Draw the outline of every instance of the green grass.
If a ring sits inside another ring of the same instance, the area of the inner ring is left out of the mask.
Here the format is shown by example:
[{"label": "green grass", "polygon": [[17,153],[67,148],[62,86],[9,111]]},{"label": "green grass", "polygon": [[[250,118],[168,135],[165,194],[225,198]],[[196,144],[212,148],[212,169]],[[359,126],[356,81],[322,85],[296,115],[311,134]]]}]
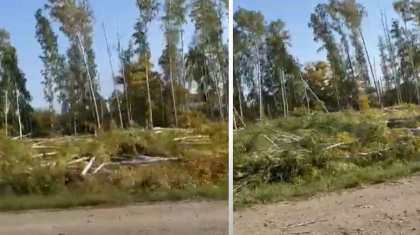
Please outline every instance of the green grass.
[{"label": "green grass", "polygon": [[386,168],[372,168],[368,170],[359,170],[334,177],[327,177],[320,179],[306,182],[302,184],[298,185],[283,183],[266,185],[262,185],[254,189],[245,189],[235,195],[234,200],[234,209],[237,210],[243,209],[250,205],[275,203],[284,201],[301,200],[305,199],[318,193],[327,192],[338,192],[346,189],[358,187],[363,184],[376,184],[385,182],[388,180],[415,175],[420,172],[420,162],[409,162],[405,163],[396,163],[391,165]]},{"label": "green grass", "polygon": [[58,194],[45,196],[43,195],[35,194],[19,196],[9,195],[1,196],[0,203],[0,211],[14,211],[36,209],[61,209],[77,207],[94,206],[121,206],[135,203],[150,202],[176,201],[185,200],[227,200],[228,196],[228,183],[224,182],[219,185],[211,186],[192,187],[181,189],[175,189],[148,191],[134,194],[111,189],[105,190],[99,193],[92,193],[86,194],[64,191]]}]

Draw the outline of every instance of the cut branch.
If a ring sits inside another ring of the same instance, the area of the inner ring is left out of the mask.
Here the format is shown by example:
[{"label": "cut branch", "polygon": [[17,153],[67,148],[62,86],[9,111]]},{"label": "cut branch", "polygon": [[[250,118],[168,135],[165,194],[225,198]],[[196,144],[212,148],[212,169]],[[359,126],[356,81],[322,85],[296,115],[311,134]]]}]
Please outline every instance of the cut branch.
[{"label": "cut branch", "polygon": [[95,159],[95,157],[93,157],[86,166],[83,170],[81,174],[83,176],[85,176],[88,171],[91,167]]}]

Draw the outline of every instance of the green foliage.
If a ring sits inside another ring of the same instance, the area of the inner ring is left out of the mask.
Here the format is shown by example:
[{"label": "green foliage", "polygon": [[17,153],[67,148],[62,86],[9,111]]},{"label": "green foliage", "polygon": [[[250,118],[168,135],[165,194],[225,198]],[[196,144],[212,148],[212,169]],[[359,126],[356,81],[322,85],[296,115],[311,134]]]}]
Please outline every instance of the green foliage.
[{"label": "green foliage", "polygon": [[325,105],[324,102],[317,102],[314,106],[313,108],[315,108],[313,109],[319,112],[325,112],[324,105]]},{"label": "green foliage", "polygon": [[[247,126],[245,129],[236,131],[234,135],[234,185],[239,188],[236,194],[240,203],[264,202],[266,200],[278,200],[279,193],[288,198],[298,195],[306,187],[315,187],[305,189],[313,192],[321,189],[317,185],[329,178],[331,187],[325,190],[335,190],[345,188],[361,182],[370,182],[372,178],[381,178],[394,177],[393,173],[387,173],[388,169],[393,169],[399,164],[405,165],[419,160],[420,152],[420,139],[416,136],[412,136],[406,129],[388,128],[386,124],[386,120],[420,114],[419,106],[406,105],[393,108],[386,111],[373,109],[365,113],[350,111],[331,114],[317,114],[311,117],[305,116],[290,117]],[[265,199],[259,198],[257,191],[276,187],[289,188],[294,192],[274,192]],[[375,176],[371,178],[368,171],[379,172],[385,172],[387,176]],[[343,184],[334,180],[354,175],[352,179]]]},{"label": "green foliage", "polygon": [[48,137],[54,134],[56,130],[56,129],[53,128],[56,122],[55,117],[56,119],[56,114],[53,112],[41,110],[38,110],[31,114],[31,127],[32,131],[31,136],[36,138],[39,137]]},{"label": "green foliage", "polygon": [[365,112],[369,110],[370,106],[369,100],[367,96],[362,96],[361,95],[360,100],[361,111]]},{"label": "green foliage", "polygon": [[375,61],[371,61],[364,37],[361,25],[368,16],[364,5],[354,0],[338,0],[318,4],[309,18],[308,26],[312,29],[315,42],[320,43],[320,47],[317,51],[326,51],[326,60],[311,62],[303,66],[298,63],[299,58],[295,58],[288,53],[288,47],[293,41],[285,24],[281,19],[264,22],[264,16],[261,12],[239,8],[234,14],[233,50],[234,64],[234,106],[244,120],[253,122],[264,117],[289,116],[292,110],[303,107],[318,111],[325,110],[322,104],[330,111],[341,111],[345,109],[354,109],[366,112],[372,107],[376,108],[409,103],[420,103],[419,75],[414,71],[418,70],[418,61],[419,41],[414,29],[418,20],[415,16],[418,5],[415,1],[397,0],[393,5],[395,11],[400,15],[402,20],[393,19],[389,28],[386,15],[381,13],[384,32],[384,37],[379,35],[379,42],[382,76],[376,75]]},{"label": "green foliage", "polygon": [[208,121],[208,120],[204,115],[203,113],[195,111],[187,111],[189,112],[184,112],[180,113],[179,119],[180,127],[183,128],[199,128],[203,125],[205,125]]},{"label": "green foliage", "polygon": [[[44,99],[48,102],[50,111],[51,112],[53,111],[54,95],[56,89],[62,88],[63,78],[61,74],[64,68],[60,67],[63,64],[60,64],[60,56],[58,50],[57,35],[52,31],[51,25],[49,21],[46,17],[42,15],[42,10],[40,9],[36,11],[35,17],[37,21],[36,32],[36,36],[39,43],[43,51],[43,55],[40,58],[44,65],[44,70],[41,71],[44,77],[44,81],[42,82],[44,86]],[[62,89],[60,93],[63,93]]]}]

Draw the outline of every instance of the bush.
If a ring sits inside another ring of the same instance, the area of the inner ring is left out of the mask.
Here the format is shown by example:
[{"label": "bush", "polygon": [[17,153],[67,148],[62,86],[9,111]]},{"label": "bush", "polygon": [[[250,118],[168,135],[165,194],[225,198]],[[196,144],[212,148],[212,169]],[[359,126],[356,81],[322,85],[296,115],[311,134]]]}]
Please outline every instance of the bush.
[{"label": "bush", "polygon": [[366,95],[362,95],[360,98],[360,102],[359,100],[360,103],[361,111],[365,112],[369,110],[370,108],[370,102],[367,96]]},{"label": "bush", "polygon": [[178,117],[179,127],[182,128],[198,128],[204,124],[208,122],[208,121],[205,116],[202,112],[192,111],[186,111],[179,113]]}]

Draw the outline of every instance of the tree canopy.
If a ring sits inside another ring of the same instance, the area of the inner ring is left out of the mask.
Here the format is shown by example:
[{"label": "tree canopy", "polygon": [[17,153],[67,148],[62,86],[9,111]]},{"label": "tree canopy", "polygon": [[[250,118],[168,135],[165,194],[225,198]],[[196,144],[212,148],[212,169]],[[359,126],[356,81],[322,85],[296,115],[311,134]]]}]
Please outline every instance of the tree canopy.
[{"label": "tree canopy", "polygon": [[367,48],[361,25],[370,17],[360,0],[330,0],[325,3],[319,3],[308,17],[308,26],[313,34],[313,40],[320,46],[314,50],[327,52],[325,60],[315,61],[305,64],[300,64],[299,59],[290,53],[290,47],[293,43],[293,37],[288,30],[288,25],[280,19],[267,22],[262,12],[239,8],[234,14],[233,56],[234,60],[234,101],[235,123],[239,124],[239,120],[253,120],[279,116],[287,116],[295,112],[309,114],[313,111],[325,111],[329,112],[347,109],[365,110],[371,107],[382,107],[403,103],[416,103],[420,105],[419,78],[420,53],[419,14],[420,5],[418,1],[408,0],[395,1],[392,7],[401,18],[388,21],[386,14],[382,10],[380,17],[383,27],[383,34],[378,36],[378,45],[382,75],[376,73],[376,65],[368,53],[375,48]]},{"label": "tree canopy", "polygon": [[[12,44],[11,35],[4,29],[0,29],[0,113],[3,117],[2,127],[6,129],[6,135],[22,135],[30,133],[34,135],[57,134],[75,134],[110,129],[114,125],[123,128],[141,126],[145,128],[162,127],[187,127],[195,123],[190,119],[201,117],[203,121],[224,121],[227,114],[228,61],[227,42],[223,40],[224,29],[223,22],[227,14],[227,2],[220,0],[137,0],[132,5],[138,9],[138,19],[133,24],[133,34],[128,47],[124,48],[125,43],[121,42],[119,32],[107,32],[103,21],[103,28],[111,68],[114,91],[110,97],[104,97],[101,92],[100,73],[97,68],[96,55],[93,44],[93,22],[97,20],[88,0],[48,0],[46,5],[34,12],[36,38],[41,48],[40,58],[44,67],[39,69],[43,77],[44,98],[48,106],[42,110],[34,110],[30,104],[32,98],[26,87],[26,77],[19,66],[18,53]],[[156,20],[160,22],[165,44],[157,65],[152,64],[149,43],[149,29]],[[184,27],[189,19],[195,26],[194,41],[189,45],[185,45]],[[60,53],[58,39],[59,34],[65,36],[70,44],[64,54]],[[110,47],[108,35],[118,35],[118,48]],[[119,64],[113,65],[112,55],[118,55]],[[59,27],[59,31],[55,31],[56,23]]]}]

